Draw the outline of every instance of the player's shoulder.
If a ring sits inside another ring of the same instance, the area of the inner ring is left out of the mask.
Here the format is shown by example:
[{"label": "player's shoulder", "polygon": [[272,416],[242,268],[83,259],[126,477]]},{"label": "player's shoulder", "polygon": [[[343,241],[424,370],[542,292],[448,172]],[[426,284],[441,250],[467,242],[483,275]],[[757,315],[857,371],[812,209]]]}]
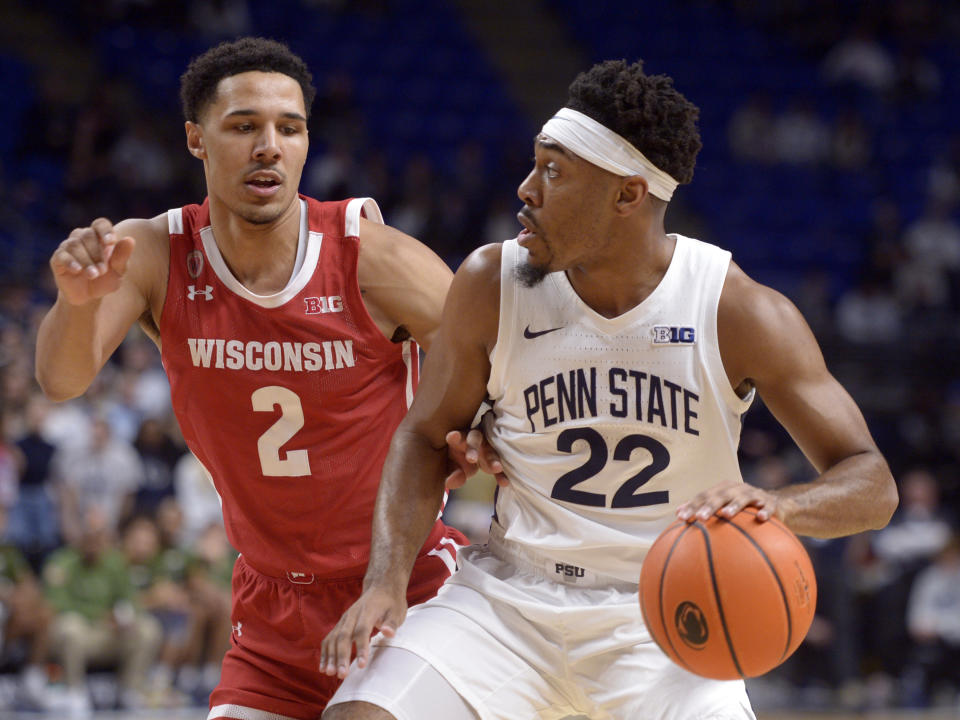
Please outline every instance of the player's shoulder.
[{"label": "player's shoulder", "polygon": [[362,281],[365,276],[374,275],[411,273],[418,276],[423,271],[443,274],[449,277],[452,273],[440,257],[424,243],[394,227],[360,217],[358,239],[359,247],[358,270]]},{"label": "player's shoulder", "polygon": [[422,242],[402,231],[389,225],[361,216],[359,220],[359,241],[362,253],[394,255],[408,251],[415,251],[427,247]]},{"label": "player's shoulder", "polygon": [[800,318],[799,312],[793,302],[780,292],[751,278],[746,272],[735,263],[731,261],[729,265],[718,305],[718,326],[752,332],[782,328]]},{"label": "player's shoulder", "polygon": [[134,238],[138,243],[168,245],[169,241],[170,225],[169,212],[165,212],[151,218],[128,218],[116,224],[115,231],[121,235],[128,235]]},{"label": "player's shoulder", "polygon": [[503,243],[491,243],[479,247],[472,251],[465,259],[458,270],[456,275],[464,275],[472,281],[499,286],[501,262],[503,249]]},{"label": "player's shoulder", "polygon": [[124,220],[116,224],[115,231],[119,237],[129,236],[134,238],[135,242],[126,275],[127,281],[138,288],[141,293],[155,310],[161,305],[169,267],[170,239],[170,227],[167,211],[151,218],[133,218]]},{"label": "player's shoulder", "polygon": [[[469,308],[473,313],[489,307],[499,308],[499,297],[501,277],[500,266],[502,244],[495,243],[481,246],[470,253],[462,262],[453,277],[448,303],[458,303],[465,309]],[[484,298],[483,308],[471,307],[476,304],[478,298]]]}]

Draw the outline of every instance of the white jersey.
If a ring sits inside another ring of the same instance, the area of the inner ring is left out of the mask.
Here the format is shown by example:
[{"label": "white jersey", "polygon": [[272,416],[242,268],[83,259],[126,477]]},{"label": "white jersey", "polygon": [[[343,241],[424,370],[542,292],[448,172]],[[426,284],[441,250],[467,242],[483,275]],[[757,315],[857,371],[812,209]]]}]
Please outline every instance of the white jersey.
[{"label": "white jersey", "polygon": [[562,581],[592,574],[636,583],[645,553],[660,532],[675,519],[675,508],[701,491],[722,482],[742,482],[737,453],[742,417],[754,395],[741,400],[731,387],[720,358],[717,335],[717,307],[730,260],[730,252],[678,234],[672,261],[658,286],[642,303],[616,318],[601,317],[579,298],[563,272],[552,273],[533,289],[522,286],[513,275],[517,265],[526,262],[527,251],[511,239],[502,248],[499,330],[487,389],[495,411],[487,418],[486,433],[502,460],[510,485],[497,493],[494,521],[504,529],[504,539],[548,559]]}]

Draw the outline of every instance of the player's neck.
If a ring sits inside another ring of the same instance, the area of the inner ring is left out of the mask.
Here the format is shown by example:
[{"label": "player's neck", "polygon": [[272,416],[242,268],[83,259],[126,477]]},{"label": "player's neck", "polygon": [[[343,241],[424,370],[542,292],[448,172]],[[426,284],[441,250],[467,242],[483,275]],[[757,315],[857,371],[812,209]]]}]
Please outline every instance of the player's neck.
[{"label": "player's neck", "polygon": [[211,227],[219,250],[233,276],[249,290],[257,294],[271,294],[279,291],[287,285],[295,264],[300,232],[300,203],[296,201],[274,221],[262,224],[251,223],[218,203],[210,202]]},{"label": "player's neck", "polygon": [[613,318],[624,314],[644,301],[659,285],[670,265],[676,244],[675,237],[666,235],[661,225],[647,230],[642,238],[624,237],[613,240],[610,247],[611,252],[597,262],[575,266],[566,272],[574,289],[585,303],[604,317]]}]

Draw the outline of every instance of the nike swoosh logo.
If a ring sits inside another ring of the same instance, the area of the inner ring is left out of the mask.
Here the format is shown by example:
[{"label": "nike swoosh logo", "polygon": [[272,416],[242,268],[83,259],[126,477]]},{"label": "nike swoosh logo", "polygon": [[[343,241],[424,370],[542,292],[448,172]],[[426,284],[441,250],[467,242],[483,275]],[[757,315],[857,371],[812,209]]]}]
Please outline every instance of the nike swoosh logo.
[{"label": "nike swoosh logo", "polygon": [[541,331],[531,331],[528,325],[524,330],[524,337],[527,339],[531,339],[556,331],[562,329],[564,326],[549,329]]}]

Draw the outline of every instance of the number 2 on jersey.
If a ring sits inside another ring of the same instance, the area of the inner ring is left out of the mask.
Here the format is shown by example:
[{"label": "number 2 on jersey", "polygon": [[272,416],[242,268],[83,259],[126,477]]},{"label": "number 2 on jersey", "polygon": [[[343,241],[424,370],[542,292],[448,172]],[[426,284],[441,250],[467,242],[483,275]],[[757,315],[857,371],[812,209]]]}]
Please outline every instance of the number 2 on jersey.
[{"label": "number 2 on jersey", "polygon": [[[561,432],[557,439],[557,448],[559,452],[572,453],[574,442],[583,441],[588,444],[590,453],[585,463],[561,476],[556,482],[551,493],[551,498],[577,504],[598,507],[607,507],[607,495],[574,489],[575,486],[600,473],[608,461],[608,450],[606,442],[600,433],[592,428],[571,428]],[[623,483],[614,494],[610,507],[615,508],[641,507],[669,502],[669,491],[634,492],[668,466],[670,461],[669,451],[662,443],[648,436],[637,434],[624,436],[617,444],[613,453],[613,461],[629,461],[634,450],[641,448],[650,452],[651,462]]]},{"label": "number 2 on jersey", "polygon": [[253,410],[259,412],[275,412],[275,407],[279,407],[281,415],[259,438],[257,444],[262,473],[265,476],[275,476],[294,477],[305,476],[311,473],[307,449],[285,451],[285,457],[281,459],[280,450],[304,425],[304,418],[302,406],[299,396],[287,388],[279,386],[265,386],[253,392],[251,397]]}]

